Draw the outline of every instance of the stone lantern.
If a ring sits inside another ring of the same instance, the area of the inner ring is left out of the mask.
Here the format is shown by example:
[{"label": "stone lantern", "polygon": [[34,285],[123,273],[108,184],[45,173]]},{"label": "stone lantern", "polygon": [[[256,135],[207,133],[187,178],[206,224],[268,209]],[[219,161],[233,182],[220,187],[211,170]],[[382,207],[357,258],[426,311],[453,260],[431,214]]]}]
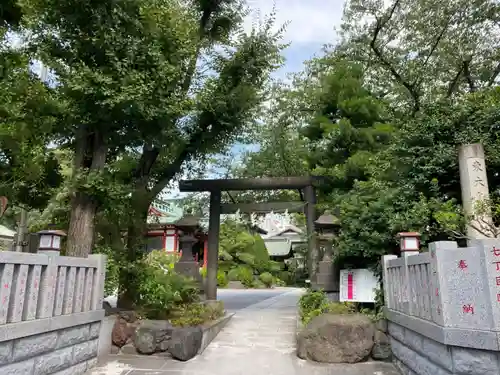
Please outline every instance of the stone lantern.
[{"label": "stone lantern", "polygon": [[58,230],[43,230],[38,232],[39,236],[39,242],[38,253],[55,256],[60,254],[61,243],[62,237],[66,236],[65,232]]},{"label": "stone lantern", "polygon": [[328,293],[331,299],[335,301],[339,301],[340,277],[340,273],[338,268],[334,262],[334,256],[333,241],[339,230],[340,226],[339,219],[329,211],[325,211],[315,222],[315,228],[318,233],[317,240],[318,245],[324,249],[322,258],[317,267],[317,272],[314,278],[313,285],[314,289],[321,289]]},{"label": "stone lantern", "polygon": [[318,233],[318,242],[324,249],[322,261],[332,260],[333,256],[333,251],[332,242],[334,238],[338,233],[340,227],[338,218],[331,213],[330,211],[326,210],[315,222],[315,228]]},{"label": "stone lantern", "polygon": [[179,244],[181,252],[181,259],[174,265],[174,270],[180,274],[190,277],[198,281],[201,287],[201,277],[198,263],[195,259],[193,252],[193,246],[198,240],[195,235],[199,231],[200,227],[199,218],[189,214],[179,219],[175,224],[178,230],[179,238]]}]

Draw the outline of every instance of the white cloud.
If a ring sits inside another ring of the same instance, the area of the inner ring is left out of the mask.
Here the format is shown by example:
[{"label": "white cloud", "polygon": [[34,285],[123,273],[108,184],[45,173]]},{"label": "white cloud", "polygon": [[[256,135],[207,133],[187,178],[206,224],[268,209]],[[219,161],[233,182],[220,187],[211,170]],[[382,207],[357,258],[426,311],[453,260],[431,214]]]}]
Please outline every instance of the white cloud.
[{"label": "white cloud", "polygon": [[250,28],[253,22],[262,20],[272,12],[274,5],[276,10],[276,22],[278,27],[290,21],[285,34],[285,39],[287,42],[300,43],[310,43],[319,44],[330,43],[334,41],[336,36],[335,27],[339,25],[342,15],[344,4],[344,0],[266,0],[248,0],[248,4],[252,11],[245,23],[246,28]]}]

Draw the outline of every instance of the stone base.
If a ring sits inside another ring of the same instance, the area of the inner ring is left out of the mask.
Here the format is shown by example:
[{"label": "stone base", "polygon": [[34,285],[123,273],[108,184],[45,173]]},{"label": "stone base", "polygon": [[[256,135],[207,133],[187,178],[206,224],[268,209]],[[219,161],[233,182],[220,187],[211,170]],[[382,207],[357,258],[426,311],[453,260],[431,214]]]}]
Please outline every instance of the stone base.
[{"label": "stone base", "polygon": [[338,293],[340,288],[340,276],[331,260],[327,260],[319,262],[318,267],[318,272],[314,276],[312,281],[312,285],[313,289],[318,290],[322,290],[328,293],[329,292]]},{"label": "stone base", "polygon": [[335,281],[332,274],[317,274],[311,284],[314,290],[322,290],[328,293],[330,292],[337,293],[339,292],[339,282]]},{"label": "stone base", "polygon": [[388,329],[394,360],[393,361],[397,368],[405,375],[457,374],[478,375],[500,374],[500,351],[496,350],[480,350],[472,348],[443,344],[393,322],[389,322]]},{"label": "stone base", "polygon": [[92,368],[97,364],[97,357],[100,326],[100,322],[90,323],[72,327],[24,337],[13,340],[0,342],[0,374],[21,374],[25,375],[46,374],[61,374],[82,375]]},{"label": "stone base", "polygon": [[328,300],[332,302],[339,302],[340,300],[340,293],[339,291],[336,291],[332,292],[326,292]]},{"label": "stone base", "polygon": [[200,266],[197,262],[193,260],[194,261],[178,261],[174,266],[174,271],[179,274],[192,278],[197,281],[201,289],[203,286],[203,282],[202,277],[199,270]]}]

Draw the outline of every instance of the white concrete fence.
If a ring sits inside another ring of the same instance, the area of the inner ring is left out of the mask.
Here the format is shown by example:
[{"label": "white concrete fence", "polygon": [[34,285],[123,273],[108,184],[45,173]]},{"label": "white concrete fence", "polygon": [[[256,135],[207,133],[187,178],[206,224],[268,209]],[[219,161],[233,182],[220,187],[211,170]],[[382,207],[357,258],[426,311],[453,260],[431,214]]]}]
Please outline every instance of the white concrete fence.
[{"label": "white concrete fence", "polygon": [[102,309],[106,258],[102,255],[91,255],[87,258],[82,258],[11,252],[0,252],[0,325],[19,322],[84,312]]},{"label": "white concrete fence", "polygon": [[[33,254],[6,251],[0,253],[0,374],[54,374],[64,370],[67,374],[78,375],[83,374],[96,364],[104,315],[103,300],[106,265],[106,255],[91,255],[86,258],[60,256],[55,252]],[[103,340],[103,344],[110,340],[110,333]]]},{"label": "white concrete fence", "polygon": [[382,257],[386,317],[389,322],[389,333],[395,363],[404,374],[413,373],[418,375],[437,374],[464,374],[483,375],[500,373],[500,239],[475,240],[471,247],[459,248],[456,242],[448,241],[433,242],[429,246],[429,252],[421,253],[417,250],[403,252],[401,258],[391,255]]},{"label": "white concrete fence", "polygon": [[473,247],[459,248],[456,242],[444,241],[431,243],[427,253],[406,252],[401,259],[391,255],[383,257],[384,269],[384,291],[387,309],[432,322],[444,327],[489,330],[500,330],[500,239],[478,240]]}]

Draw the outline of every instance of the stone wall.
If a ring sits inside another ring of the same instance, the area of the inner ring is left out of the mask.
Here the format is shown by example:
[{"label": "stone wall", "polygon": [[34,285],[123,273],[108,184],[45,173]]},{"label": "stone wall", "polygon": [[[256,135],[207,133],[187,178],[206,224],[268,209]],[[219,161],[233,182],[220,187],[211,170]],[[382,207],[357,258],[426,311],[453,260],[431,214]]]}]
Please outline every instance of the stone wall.
[{"label": "stone wall", "polygon": [[[392,350],[394,363],[404,375],[449,375],[453,374],[468,375],[496,375],[500,374],[500,352],[496,350],[488,350],[445,344],[420,334],[413,330],[389,321],[388,329]],[[471,336],[468,343],[473,345],[477,343]],[[462,332],[466,339],[467,341],[466,332]],[[451,336],[445,334],[443,337]]]},{"label": "stone wall", "polygon": [[53,374],[62,375],[81,375],[96,364],[99,332],[101,321],[85,324],[19,338],[12,340],[0,342],[0,374],[45,375]]}]

